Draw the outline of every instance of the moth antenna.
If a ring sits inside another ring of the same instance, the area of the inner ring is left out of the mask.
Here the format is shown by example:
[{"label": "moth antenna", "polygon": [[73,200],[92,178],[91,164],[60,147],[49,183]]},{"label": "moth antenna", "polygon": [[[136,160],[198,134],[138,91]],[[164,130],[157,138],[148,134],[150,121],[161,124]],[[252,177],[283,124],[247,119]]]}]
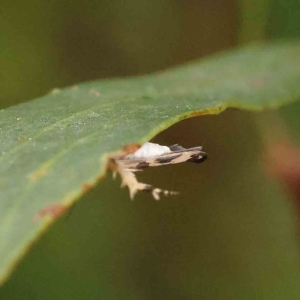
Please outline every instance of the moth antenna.
[{"label": "moth antenna", "polygon": [[177,195],[180,193],[176,191],[163,190],[158,188],[154,188],[152,191],[152,194],[155,199],[156,200],[160,200],[160,194],[163,194],[164,196],[173,195]]},{"label": "moth antenna", "polygon": [[153,188],[151,185],[151,192],[155,200],[160,200],[160,195],[168,196],[171,195],[177,195],[180,193],[176,191],[173,191],[165,190],[158,188]]}]

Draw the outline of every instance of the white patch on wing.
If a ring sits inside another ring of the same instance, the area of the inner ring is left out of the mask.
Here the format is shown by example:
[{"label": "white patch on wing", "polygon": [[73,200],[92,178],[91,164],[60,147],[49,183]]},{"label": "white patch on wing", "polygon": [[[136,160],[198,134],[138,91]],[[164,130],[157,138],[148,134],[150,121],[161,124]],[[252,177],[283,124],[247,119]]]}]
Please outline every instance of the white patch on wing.
[{"label": "white patch on wing", "polygon": [[170,148],[166,146],[162,146],[158,144],[154,143],[146,142],[148,143],[143,144],[137,151],[132,154],[127,155],[126,158],[130,159],[135,158],[149,158],[159,156],[171,152]]}]

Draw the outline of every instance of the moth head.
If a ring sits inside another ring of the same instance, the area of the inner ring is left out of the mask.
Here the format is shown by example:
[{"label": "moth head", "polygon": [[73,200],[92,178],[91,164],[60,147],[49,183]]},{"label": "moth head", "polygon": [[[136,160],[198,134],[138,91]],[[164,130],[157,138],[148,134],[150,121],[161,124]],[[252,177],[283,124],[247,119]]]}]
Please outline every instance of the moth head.
[{"label": "moth head", "polygon": [[129,144],[124,146],[123,147],[123,151],[126,155],[135,153],[141,146],[140,144]]}]

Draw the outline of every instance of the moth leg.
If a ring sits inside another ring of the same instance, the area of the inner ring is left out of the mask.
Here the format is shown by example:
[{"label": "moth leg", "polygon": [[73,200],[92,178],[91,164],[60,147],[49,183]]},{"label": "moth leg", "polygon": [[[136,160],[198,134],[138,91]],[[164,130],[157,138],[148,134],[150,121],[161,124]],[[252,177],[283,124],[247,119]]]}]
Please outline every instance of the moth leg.
[{"label": "moth leg", "polygon": [[130,198],[133,200],[134,197],[138,191],[141,191],[150,192],[154,198],[154,199],[159,200],[161,194],[166,196],[169,195],[173,195],[178,194],[178,192],[170,191],[152,187],[151,185],[139,182],[138,181],[134,173],[132,172],[136,171],[140,171],[141,170],[130,169],[126,169],[123,167],[121,162],[115,161],[114,163],[114,167],[113,171],[117,171],[119,174],[122,180],[121,187],[128,186],[130,193]]},{"label": "moth leg", "polygon": [[133,173],[136,172],[141,172],[144,170],[140,169],[136,169],[128,168],[124,168],[124,171],[133,172]]},{"label": "moth leg", "polygon": [[145,189],[143,191],[151,192],[155,200],[160,200],[160,195],[163,194],[164,196],[173,195],[178,195],[179,193],[180,192],[165,190],[163,190],[159,188],[153,188],[151,185],[145,184]]}]

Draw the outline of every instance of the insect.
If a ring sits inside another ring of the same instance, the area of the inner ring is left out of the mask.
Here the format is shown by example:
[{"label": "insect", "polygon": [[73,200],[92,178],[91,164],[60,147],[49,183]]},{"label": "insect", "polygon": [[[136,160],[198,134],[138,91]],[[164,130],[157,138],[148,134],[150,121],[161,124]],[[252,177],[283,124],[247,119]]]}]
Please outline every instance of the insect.
[{"label": "insect", "polygon": [[138,182],[135,173],[141,171],[146,168],[186,162],[190,162],[201,163],[207,158],[207,154],[202,151],[202,146],[195,147],[186,149],[178,144],[175,144],[169,147],[153,143],[147,142],[140,147],[137,145],[130,145],[125,148],[122,154],[111,157],[111,162],[110,166],[113,172],[114,179],[118,172],[122,180],[121,186],[128,186],[130,193],[130,197],[132,200],[138,191],[143,191],[150,192],[156,200],[159,200],[161,194],[166,196],[171,195],[178,194],[178,192],[159,189],[147,184]]}]

